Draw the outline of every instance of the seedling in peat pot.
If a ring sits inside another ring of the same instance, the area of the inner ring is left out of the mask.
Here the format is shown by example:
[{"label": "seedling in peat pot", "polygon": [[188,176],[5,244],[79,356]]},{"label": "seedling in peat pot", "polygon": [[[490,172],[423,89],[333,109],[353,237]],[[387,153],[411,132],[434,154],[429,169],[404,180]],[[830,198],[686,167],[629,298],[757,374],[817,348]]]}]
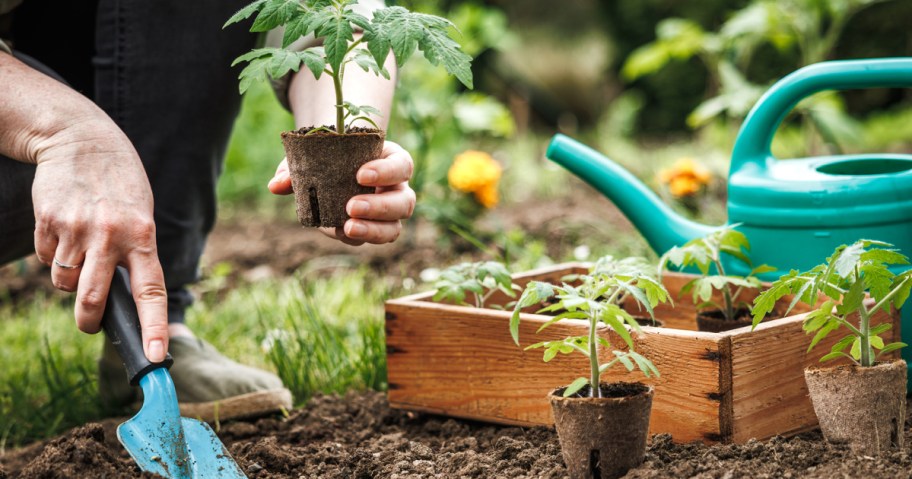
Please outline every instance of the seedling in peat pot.
[{"label": "seedling in peat pot", "polygon": [[462,263],[451,267],[441,272],[439,279],[435,283],[437,291],[433,298],[434,301],[449,301],[457,304],[481,308],[504,309],[512,305],[512,301],[506,305],[492,304],[486,304],[492,295],[499,291],[511,298],[516,296],[515,291],[522,289],[517,285],[513,284],[510,272],[502,263],[487,261],[488,262]]},{"label": "seedling in peat pot", "polygon": [[[640,259],[615,260],[609,257],[601,260],[586,274],[565,278],[561,286],[535,281],[528,284],[516,304],[510,323],[510,331],[515,342],[519,344],[520,313],[524,309],[554,298],[558,301],[543,308],[538,312],[562,312],[542,325],[538,331],[566,319],[585,320],[588,324],[588,335],[534,344],[525,349],[544,348],[544,361],[549,362],[559,354],[580,353],[590,361],[589,377],[576,378],[569,386],[552,391],[549,396],[565,462],[572,478],[617,478],[643,461],[654,389],[641,383],[600,383],[600,375],[620,362],[629,372],[638,369],[647,377],[660,375],[652,362],[635,351],[630,329],[640,332],[640,324],[621,306],[627,297],[653,317],[654,306],[670,299],[667,290],[653,276],[655,268]],[[597,334],[600,324],[606,324],[626,343],[627,351],[616,350],[609,341]],[[602,364],[599,359],[600,347],[611,351],[613,358]]]},{"label": "seedling in peat pot", "polygon": [[[285,27],[281,47],[258,48],[237,58],[233,64],[248,63],[239,76],[239,89],[242,94],[253,82],[279,78],[305,67],[318,81],[324,74],[332,78],[335,96],[335,123],[332,127],[313,125],[282,134],[296,198],[299,220],[306,226],[342,227],[348,218],[345,207],[350,198],[359,194],[372,193],[374,189],[357,184],[355,175],[360,166],[381,156],[385,134],[371,117],[381,114],[375,106],[354,104],[346,100],[343,88],[347,67],[352,63],[365,71],[389,79],[391,75],[384,65],[391,51],[399,68],[419,49],[431,64],[442,66],[468,88],[472,88],[471,58],[449,34],[457,29],[453,23],[441,17],[413,12],[399,6],[376,9],[370,18],[353,11],[357,0],[255,0],[230,18],[225,26],[256,16],[249,30],[263,33],[279,27]],[[315,45],[298,52],[292,49],[296,41],[313,34]],[[376,129],[351,127],[358,119],[370,124]]]},{"label": "seedling in peat pot", "polygon": [[[800,301],[815,308],[804,317],[803,329],[807,334],[814,333],[808,352],[835,331],[843,328],[849,332],[832,346],[829,352],[820,358],[821,363],[846,358],[853,365],[805,369],[805,376],[813,405],[825,437],[832,442],[848,442],[855,452],[874,454],[893,448],[902,448],[907,372],[905,361],[899,360],[879,364],[878,359],[907,345],[901,342],[887,343],[882,336],[893,328],[891,323],[872,324],[874,317],[880,312],[890,313],[891,308],[899,309],[908,298],[912,287],[912,269],[896,275],[888,267],[909,265],[908,258],[887,243],[869,240],[861,240],[851,245],[838,247],[825,263],[804,272],[793,270],[776,281],[754,301],[754,329],[777,301],[787,295],[794,295],[789,311]],[[870,294],[871,301],[866,301],[866,293]]]},{"label": "seedling in peat pot", "polygon": [[[776,269],[764,264],[751,270],[747,276],[729,275],[723,266],[723,254],[741,262],[749,268],[753,265],[745,252],[750,251],[750,245],[745,235],[735,229],[739,225],[731,225],[715,231],[704,237],[692,240],[680,247],[674,247],[663,255],[659,262],[660,270],[670,263],[679,268],[696,267],[702,275],[688,283],[680,290],[682,294],[691,293],[698,312],[697,320],[698,328],[702,331],[719,332],[749,325],[752,308],[750,303],[742,300],[741,296],[745,289],[758,289],[762,285],[756,275],[773,271]],[[713,300],[713,291],[720,291],[722,295],[722,304]]]}]

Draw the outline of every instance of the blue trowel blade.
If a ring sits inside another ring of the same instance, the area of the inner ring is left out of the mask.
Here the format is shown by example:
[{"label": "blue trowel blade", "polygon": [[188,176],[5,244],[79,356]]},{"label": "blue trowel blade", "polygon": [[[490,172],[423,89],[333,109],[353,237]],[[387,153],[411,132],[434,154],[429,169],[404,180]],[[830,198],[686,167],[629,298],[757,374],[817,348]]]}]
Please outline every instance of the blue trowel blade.
[{"label": "blue trowel blade", "polygon": [[201,421],[180,417],[176,393],[172,379],[166,368],[158,368],[143,376],[140,381],[144,397],[143,406],[135,416],[118,427],[117,434],[119,440],[142,470],[156,473],[166,478],[181,479],[212,478],[246,478],[246,476],[210,427]]}]

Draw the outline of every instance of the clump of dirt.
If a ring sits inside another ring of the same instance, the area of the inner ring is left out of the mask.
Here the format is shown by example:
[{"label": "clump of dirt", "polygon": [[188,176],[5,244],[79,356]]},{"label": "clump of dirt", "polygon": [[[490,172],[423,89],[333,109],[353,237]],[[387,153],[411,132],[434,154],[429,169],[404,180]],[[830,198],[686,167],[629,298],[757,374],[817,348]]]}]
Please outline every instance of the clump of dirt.
[{"label": "clump of dirt", "polygon": [[[23,479],[66,479],[78,477],[103,477],[111,479],[140,477],[147,478],[160,478],[158,475],[140,472],[131,459],[122,452],[111,448],[111,445],[105,442],[105,430],[101,424],[93,423],[73,430],[64,436],[47,443],[39,455],[27,463],[17,476]],[[0,478],[6,477],[1,471]]]},{"label": "clump of dirt", "polygon": [[[307,407],[296,410],[287,419],[267,418],[254,422],[238,422],[222,425],[219,434],[247,475],[255,479],[314,478],[416,478],[459,477],[564,478],[566,474],[557,436],[552,428],[501,427],[390,409],[383,393],[371,392],[334,396],[316,396]],[[628,472],[626,479],[689,478],[709,479],[870,477],[875,478],[907,477],[912,465],[912,443],[907,425],[905,448],[876,458],[854,455],[847,446],[826,444],[819,432],[736,445],[674,444],[670,435],[653,436],[643,465]],[[106,436],[103,426],[95,424],[76,429],[60,438],[0,457],[8,477],[38,478],[89,477],[136,477],[140,474],[117,442]],[[0,479],[6,477],[0,468]]]}]

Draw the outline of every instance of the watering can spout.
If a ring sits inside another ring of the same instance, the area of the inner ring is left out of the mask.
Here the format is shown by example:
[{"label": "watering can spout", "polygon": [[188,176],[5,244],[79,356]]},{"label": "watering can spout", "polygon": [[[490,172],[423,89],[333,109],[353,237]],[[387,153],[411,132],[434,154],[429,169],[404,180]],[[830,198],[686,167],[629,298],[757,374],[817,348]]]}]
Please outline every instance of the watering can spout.
[{"label": "watering can spout", "polygon": [[631,173],[600,153],[562,134],[556,134],[551,141],[546,154],[549,159],[559,164],[591,185],[614,202],[617,207],[625,214],[645,238],[654,251],[660,255],[672,247],[681,245],[692,239],[704,236],[717,228],[691,221],[677,214],[669,207],[652,191]]}]

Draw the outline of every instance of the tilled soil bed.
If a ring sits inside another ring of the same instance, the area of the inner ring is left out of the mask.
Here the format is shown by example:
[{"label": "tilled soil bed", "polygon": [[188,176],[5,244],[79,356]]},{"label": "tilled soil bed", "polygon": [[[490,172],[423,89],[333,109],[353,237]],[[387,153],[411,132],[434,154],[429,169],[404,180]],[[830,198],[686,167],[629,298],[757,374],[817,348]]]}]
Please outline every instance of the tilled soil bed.
[{"label": "tilled soil bed", "polygon": [[[566,476],[556,435],[550,428],[500,427],[391,410],[382,393],[353,393],[344,397],[324,396],[315,398],[307,408],[294,411],[288,419],[262,419],[256,422],[237,422],[221,426],[219,434],[250,478],[449,478],[454,477],[561,478]],[[855,456],[845,447],[825,444],[818,432],[739,445],[706,446],[701,444],[675,445],[667,434],[653,437],[643,466],[629,472],[626,478],[855,478],[912,478],[912,440],[906,427],[906,449],[877,458]],[[0,459],[0,478],[143,477],[130,461],[114,437],[117,421],[82,426],[59,438],[10,453]]]}]

